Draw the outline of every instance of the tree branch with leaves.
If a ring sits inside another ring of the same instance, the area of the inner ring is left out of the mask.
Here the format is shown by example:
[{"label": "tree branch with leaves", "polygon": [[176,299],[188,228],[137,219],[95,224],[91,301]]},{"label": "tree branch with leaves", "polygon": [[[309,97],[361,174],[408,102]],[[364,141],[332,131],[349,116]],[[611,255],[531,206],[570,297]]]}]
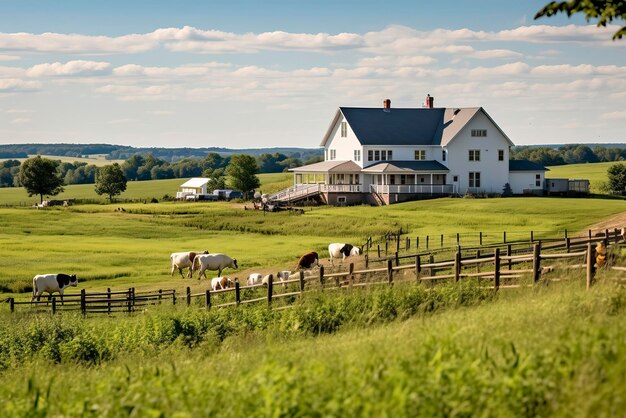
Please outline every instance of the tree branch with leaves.
[{"label": "tree branch with leaves", "polygon": [[[614,20],[619,20],[626,21],[626,0],[572,0],[570,1],[553,1],[546,5],[535,15],[534,19],[554,16],[560,13],[566,13],[569,17],[578,13],[584,13],[587,21],[597,19],[597,26],[606,27],[607,23],[611,23]],[[626,25],[620,28],[613,36],[613,40],[620,39],[626,34]]]}]

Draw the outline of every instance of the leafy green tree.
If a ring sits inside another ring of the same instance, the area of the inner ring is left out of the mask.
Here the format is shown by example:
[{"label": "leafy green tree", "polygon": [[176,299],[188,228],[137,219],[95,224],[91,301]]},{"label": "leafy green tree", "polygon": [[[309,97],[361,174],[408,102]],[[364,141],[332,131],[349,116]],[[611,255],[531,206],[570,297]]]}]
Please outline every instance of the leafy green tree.
[{"label": "leafy green tree", "polygon": [[127,179],[136,180],[139,178],[137,172],[140,167],[144,165],[144,158],[140,155],[136,154],[131,157],[124,162],[121,167]]},{"label": "leafy green tree", "polygon": [[114,196],[118,195],[125,191],[127,186],[127,180],[122,169],[118,163],[114,163],[116,164],[103,166],[98,169],[96,176],[95,192],[99,195],[107,194],[109,197],[110,202],[112,202]]},{"label": "leafy green tree", "polygon": [[243,154],[237,154],[232,157],[226,171],[227,174],[230,178],[230,183],[233,188],[240,190],[244,193],[245,198],[248,198],[249,192],[259,187],[260,187],[260,181],[256,175],[259,171],[255,157]]},{"label": "leafy green tree", "polygon": [[217,189],[226,189],[226,182],[225,169],[221,168],[211,169],[209,168],[203,172],[202,176],[209,178],[207,185],[207,191],[211,193]]},{"label": "leafy green tree", "polygon": [[617,194],[623,194],[626,190],[626,164],[622,163],[618,163],[610,166],[607,171],[608,177],[608,187],[612,193]]},{"label": "leafy green tree", "polygon": [[59,162],[38,156],[27,160],[20,166],[19,179],[19,184],[25,188],[29,196],[40,195],[40,203],[43,203],[43,195],[53,196],[58,194],[63,191],[64,182],[58,170]]},{"label": "leafy green tree", "polygon": [[[550,17],[560,13],[565,13],[569,16],[579,13],[583,13],[588,21],[597,19],[597,27],[605,26],[614,20],[621,20],[626,21],[626,1],[622,0],[571,0],[569,1],[552,1],[538,11],[534,18],[537,19],[544,16]],[[613,36],[613,40],[622,38],[626,33],[626,25],[620,28]]]}]

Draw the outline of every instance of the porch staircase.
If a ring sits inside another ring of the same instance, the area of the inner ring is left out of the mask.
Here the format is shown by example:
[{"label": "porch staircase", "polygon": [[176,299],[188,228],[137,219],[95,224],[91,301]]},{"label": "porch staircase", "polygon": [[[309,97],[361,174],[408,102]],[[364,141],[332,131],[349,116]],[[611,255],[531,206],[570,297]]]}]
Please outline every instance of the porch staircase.
[{"label": "porch staircase", "polygon": [[268,197],[268,201],[282,203],[294,203],[309,198],[316,197],[322,194],[320,184],[315,184],[311,185],[301,185],[293,186],[273,194]]},{"label": "porch staircase", "polygon": [[371,184],[370,187],[370,192],[372,196],[376,202],[378,206],[385,206],[386,204],[385,200],[382,197]]}]

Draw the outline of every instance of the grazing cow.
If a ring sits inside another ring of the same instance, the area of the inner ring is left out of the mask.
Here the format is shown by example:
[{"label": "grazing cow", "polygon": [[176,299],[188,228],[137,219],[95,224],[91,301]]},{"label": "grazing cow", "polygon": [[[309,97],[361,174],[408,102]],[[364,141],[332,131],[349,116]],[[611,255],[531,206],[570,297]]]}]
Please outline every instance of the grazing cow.
[{"label": "grazing cow", "polygon": [[225,289],[229,288],[233,285],[233,281],[229,278],[225,277],[216,277],[211,280],[211,288],[213,291]]},{"label": "grazing cow", "polygon": [[289,279],[291,275],[291,271],[286,270],[288,271],[279,271],[276,276],[278,280],[285,282],[283,281],[289,280]]},{"label": "grazing cow", "polygon": [[342,262],[345,261],[345,258],[351,256],[357,256],[362,254],[361,248],[351,245],[353,244],[336,243],[332,243],[328,246],[328,250],[331,264],[334,264],[332,259],[342,257]]},{"label": "grazing cow", "polygon": [[51,295],[52,293],[57,292],[60,294],[61,301],[63,302],[64,289],[69,286],[77,286],[78,280],[75,275],[60,274],[46,274],[33,276],[33,294],[31,300],[31,302],[35,300],[39,301],[41,295],[45,292]]},{"label": "grazing cow", "polygon": [[189,267],[188,277],[192,277],[193,273],[193,262],[197,255],[202,254],[209,254],[208,250],[201,253],[192,251],[188,252],[179,252],[171,253],[170,257],[171,261],[171,274],[172,276],[177,268],[182,278],[184,278],[182,271],[185,268]]},{"label": "grazing cow", "polygon": [[198,281],[203,275],[206,279],[206,270],[217,270],[220,277],[223,269],[229,267],[234,269],[238,269],[237,260],[223,254],[200,254],[195,257],[194,262],[192,267],[194,271],[199,269],[198,277]]},{"label": "grazing cow", "polygon": [[259,273],[251,273],[248,278],[247,281],[247,285],[254,285],[261,284],[263,279],[263,275]]},{"label": "grazing cow", "polygon": [[300,259],[297,264],[295,270],[304,269],[309,269],[313,267],[314,266],[319,266],[319,260],[318,253],[314,252],[310,252],[305,254],[300,258]]}]

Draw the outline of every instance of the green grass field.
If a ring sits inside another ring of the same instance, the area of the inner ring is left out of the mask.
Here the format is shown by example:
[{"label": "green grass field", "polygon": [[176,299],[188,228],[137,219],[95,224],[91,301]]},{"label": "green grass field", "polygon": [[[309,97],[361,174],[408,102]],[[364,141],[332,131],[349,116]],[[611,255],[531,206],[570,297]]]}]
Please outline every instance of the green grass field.
[{"label": "green grass field", "polygon": [[[90,165],[102,166],[117,163],[122,164],[125,160],[106,160],[104,154],[95,154],[87,157],[88,158],[76,157],[57,156],[49,155],[41,155],[41,157],[53,160],[59,160],[63,162],[73,163],[78,162],[82,163],[86,163]],[[14,158],[10,160],[17,160],[23,162],[28,158]],[[28,159],[37,156],[35,155],[29,155]],[[8,160],[10,159],[0,159],[0,163],[2,161]]]},{"label": "green grass field", "polygon": [[550,171],[546,172],[546,178],[553,178],[585,179],[589,179],[591,192],[596,193],[600,193],[599,187],[600,183],[607,181],[607,169],[616,162],[603,162],[601,163],[573,164],[558,166],[549,166]]},{"label": "green grass field", "polygon": [[[167,179],[168,180],[132,181],[127,183],[127,190],[118,196],[119,200],[151,200],[153,197],[160,201],[164,195],[175,196],[179,188],[187,179]],[[97,195],[94,190],[94,184],[82,184],[80,185],[71,185],[65,186],[65,191],[52,198],[62,200],[70,199],[91,200],[97,202],[106,202],[106,197]],[[40,202],[37,196],[29,197],[24,188],[12,187],[14,188],[0,188],[0,206],[30,206],[34,203]],[[281,190],[293,184],[293,175],[286,173],[273,173],[271,174],[260,174],[261,186],[260,190],[264,193],[272,193],[276,191]]]}]

